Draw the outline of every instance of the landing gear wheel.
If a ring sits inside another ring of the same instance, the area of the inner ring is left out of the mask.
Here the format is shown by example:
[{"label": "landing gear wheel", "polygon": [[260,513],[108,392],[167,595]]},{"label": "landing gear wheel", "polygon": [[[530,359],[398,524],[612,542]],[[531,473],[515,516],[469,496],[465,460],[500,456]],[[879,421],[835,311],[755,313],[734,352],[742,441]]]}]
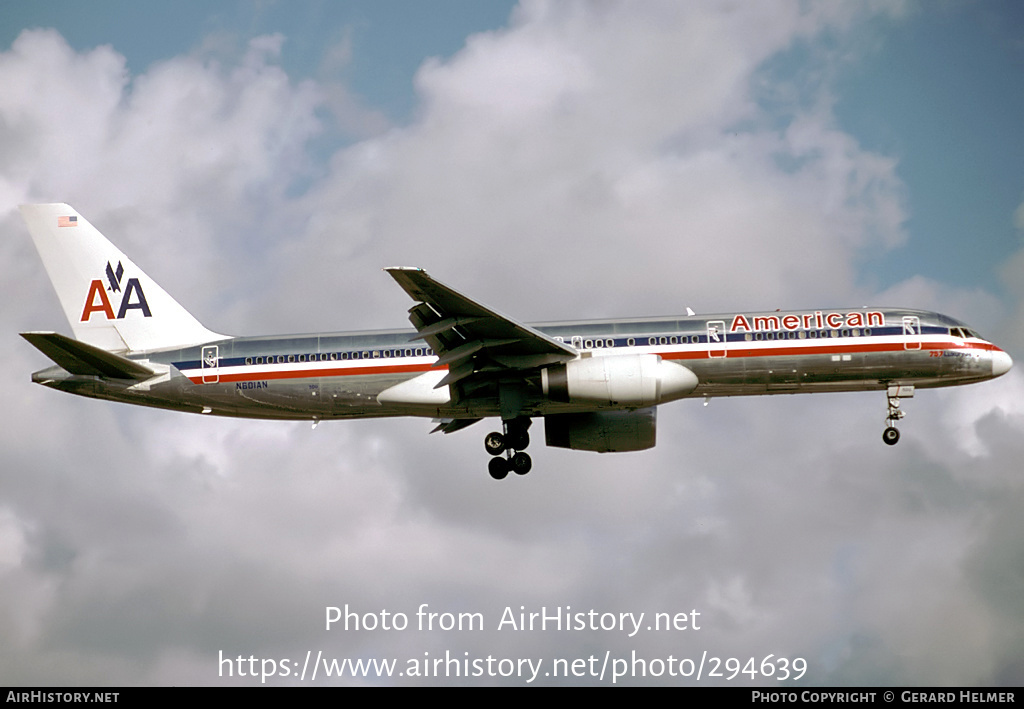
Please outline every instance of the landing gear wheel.
[{"label": "landing gear wheel", "polygon": [[894,445],[899,441],[900,435],[899,430],[893,426],[889,426],[884,430],[882,438],[885,443],[890,446]]},{"label": "landing gear wheel", "polygon": [[508,475],[509,469],[509,461],[503,457],[494,457],[489,462],[488,467],[488,471],[491,477],[496,480],[504,479]]},{"label": "landing gear wheel", "polygon": [[484,437],[484,445],[486,450],[493,458],[489,461],[488,470],[491,477],[498,480],[503,479],[512,471],[519,475],[526,475],[532,468],[532,458],[523,450],[529,445],[530,439],[527,430],[530,425],[529,417],[522,416],[512,419],[503,419],[503,433],[493,432]]},{"label": "landing gear wheel", "polygon": [[484,443],[486,451],[493,456],[500,456],[506,449],[505,437],[499,432],[491,432],[485,438]]},{"label": "landing gear wheel", "polygon": [[511,466],[513,471],[518,475],[525,475],[532,469],[532,461],[529,455],[524,452],[517,452],[511,459]]},{"label": "landing gear wheel", "polygon": [[508,435],[508,448],[518,451],[521,451],[528,447],[530,440],[528,432],[522,429],[512,429]]}]

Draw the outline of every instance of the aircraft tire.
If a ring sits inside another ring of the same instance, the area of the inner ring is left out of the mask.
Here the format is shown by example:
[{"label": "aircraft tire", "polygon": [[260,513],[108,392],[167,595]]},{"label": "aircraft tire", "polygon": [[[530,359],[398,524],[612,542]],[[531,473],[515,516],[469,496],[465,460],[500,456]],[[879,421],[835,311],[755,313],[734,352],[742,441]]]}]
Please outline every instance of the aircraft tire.
[{"label": "aircraft tire", "polygon": [[899,430],[896,428],[891,426],[884,429],[882,438],[885,443],[890,446],[894,445],[899,441],[900,435]]},{"label": "aircraft tire", "polygon": [[526,475],[532,468],[532,461],[529,455],[524,452],[518,452],[511,458],[511,466],[513,471],[518,475]]},{"label": "aircraft tire", "polygon": [[529,433],[525,430],[514,430],[509,433],[508,447],[517,451],[521,451],[528,447],[530,440]]},{"label": "aircraft tire", "polygon": [[491,432],[485,437],[484,442],[486,452],[493,456],[500,456],[506,449],[505,437],[499,432]]},{"label": "aircraft tire", "polygon": [[503,457],[494,457],[489,462],[488,467],[488,471],[491,477],[496,480],[504,479],[508,475],[509,469],[509,463],[507,459]]}]

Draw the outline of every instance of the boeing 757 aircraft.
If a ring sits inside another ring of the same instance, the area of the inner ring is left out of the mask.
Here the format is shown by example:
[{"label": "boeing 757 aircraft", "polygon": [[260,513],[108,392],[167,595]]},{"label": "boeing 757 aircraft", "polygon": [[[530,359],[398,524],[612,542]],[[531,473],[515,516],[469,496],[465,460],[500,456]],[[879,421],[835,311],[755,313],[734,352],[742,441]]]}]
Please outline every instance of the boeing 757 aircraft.
[{"label": "boeing 757 aircraft", "polygon": [[526,450],[532,417],[543,417],[546,445],[601,452],[642,450],[655,446],[657,405],[682,398],[877,390],[886,392],[888,407],[883,442],[893,446],[899,439],[900,402],[918,389],[973,383],[1001,376],[1013,366],[1009,355],[960,322],[938,313],[896,308],[845,308],[523,324],[463,295],[417,268],[399,267],[385,269],[415,302],[408,315],[414,329],[264,337],[231,337],[208,330],[72,208],[65,204],[22,205],[21,210],[75,336],[32,331],[21,335],[56,364],[31,375],[36,383],[83,396],[210,415],[307,421],[408,415],[435,418],[438,430],[449,434],[488,417],[500,417],[503,429],[484,438],[492,478],[528,473],[533,464]]}]

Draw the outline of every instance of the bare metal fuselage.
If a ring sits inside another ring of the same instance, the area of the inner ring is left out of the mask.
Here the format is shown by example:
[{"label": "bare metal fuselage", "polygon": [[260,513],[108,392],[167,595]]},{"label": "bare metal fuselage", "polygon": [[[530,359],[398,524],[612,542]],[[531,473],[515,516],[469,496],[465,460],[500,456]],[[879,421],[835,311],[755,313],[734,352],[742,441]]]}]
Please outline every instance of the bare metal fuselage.
[{"label": "bare metal fuselage", "polygon": [[[1005,353],[947,316],[924,311],[881,309],[826,310],[554,323],[533,326],[537,330],[576,348],[582,358],[648,354],[686,366],[699,382],[684,398],[845,391],[883,390],[895,384],[929,388],[981,381],[1003,373]],[[447,419],[468,419],[502,415],[497,396],[464,397],[453,403],[445,387],[433,388],[445,368],[435,366],[438,357],[410,329],[337,334],[230,338],[192,347],[133,354],[129,358],[152,365],[166,365],[167,373],[144,382],[69,374],[57,366],[33,374],[34,381],[78,395],[176,410],[225,416],[294,420],[318,420],[411,415]],[[519,412],[531,416],[636,408],[614,402],[559,400],[545,394],[538,375],[527,390]],[[420,377],[422,395],[396,400],[381,393]]]}]

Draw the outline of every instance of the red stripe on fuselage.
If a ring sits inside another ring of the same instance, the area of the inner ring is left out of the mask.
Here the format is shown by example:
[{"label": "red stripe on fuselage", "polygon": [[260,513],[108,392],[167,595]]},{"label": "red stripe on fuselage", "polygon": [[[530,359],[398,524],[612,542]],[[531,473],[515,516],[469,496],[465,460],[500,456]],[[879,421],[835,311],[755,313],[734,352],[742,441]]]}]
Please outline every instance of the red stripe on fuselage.
[{"label": "red stripe on fuselage", "polygon": [[[426,372],[434,368],[428,364],[393,365],[370,367],[299,369],[254,373],[250,372],[240,373],[231,373],[229,368],[225,368],[227,372],[222,371],[218,374],[214,369],[203,370],[200,374],[187,377],[194,383],[199,384],[203,383],[203,377],[217,376],[220,382],[232,383],[231,382],[329,377],[379,374],[396,374]],[[447,369],[446,366],[438,369]]]},{"label": "red stripe on fuselage", "polygon": [[[749,357],[817,355],[830,354],[863,354],[879,352],[915,352],[928,350],[969,349],[999,352],[1000,348],[988,342],[959,343],[949,341],[945,342],[922,342],[920,348],[908,349],[903,342],[869,344],[788,346],[779,347],[742,345],[729,343],[726,349],[728,359]],[[195,384],[204,384],[203,379],[215,376],[222,383],[250,381],[295,379],[368,375],[424,373],[435,369],[431,364],[410,364],[406,365],[366,366],[339,368],[296,369],[256,373],[231,373],[231,366],[218,373],[213,370],[206,370],[188,377]],[[702,349],[659,353],[664,360],[687,360],[710,359],[707,346]],[[440,371],[448,370],[446,366],[436,368]]]},{"label": "red stripe on fuselage", "polygon": [[[716,347],[711,349],[716,352],[727,351],[728,358],[751,357],[808,355],[821,354],[851,354],[881,352],[913,352],[926,350],[975,349],[987,351],[1002,351],[990,343],[923,342],[919,348],[907,348],[904,342],[891,343],[834,345],[800,346],[783,346],[775,347],[765,346],[751,347],[745,344],[740,345],[729,343],[727,347]],[[662,359],[708,359],[708,347],[701,350],[661,353]]]}]

